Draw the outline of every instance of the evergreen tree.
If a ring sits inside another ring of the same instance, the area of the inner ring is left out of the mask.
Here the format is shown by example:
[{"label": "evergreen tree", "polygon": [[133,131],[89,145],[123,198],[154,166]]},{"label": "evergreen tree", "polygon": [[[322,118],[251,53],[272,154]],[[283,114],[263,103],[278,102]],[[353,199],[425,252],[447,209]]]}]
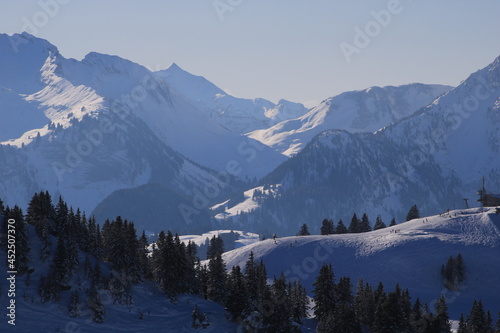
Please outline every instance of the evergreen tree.
[{"label": "evergreen tree", "polygon": [[309,232],[307,224],[304,223],[301,227],[298,233],[297,232],[297,236],[306,236],[310,235],[310,232]]},{"label": "evergreen tree", "polygon": [[209,324],[205,315],[201,312],[197,306],[196,304],[192,312],[192,324],[191,326],[196,329],[201,328],[201,327],[205,328],[209,326]]},{"label": "evergreen tree", "polygon": [[89,291],[89,295],[87,301],[88,306],[92,313],[92,318],[94,322],[99,323],[103,323],[104,321],[105,311],[100,294],[93,288]]},{"label": "evergreen tree", "polygon": [[260,298],[257,292],[259,288],[259,279],[257,267],[256,263],[254,261],[254,255],[251,250],[249,257],[246,262],[245,267],[245,280],[246,288],[249,292],[248,297],[249,295],[249,311],[256,309]]},{"label": "evergreen tree", "polygon": [[495,333],[495,328],[493,326],[493,319],[490,311],[488,309],[487,314],[487,333]]},{"label": "evergreen tree", "polygon": [[390,226],[395,226],[397,224],[395,218],[392,218],[391,223],[390,221]]},{"label": "evergreen tree", "polygon": [[336,232],[334,233],[340,234],[344,234],[349,232],[345,225],[344,224],[341,218],[338,223],[336,228]]},{"label": "evergreen tree", "polygon": [[208,269],[209,267],[208,276],[208,284],[207,288],[208,298],[214,301],[219,303],[224,304],[226,297],[226,281],[227,277],[225,264],[220,253],[215,258],[210,259]]},{"label": "evergreen tree", "polygon": [[366,213],[364,213],[362,217],[361,221],[359,225],[359,231],[362,232],[368,232],[372,230],[370,224],[368,217]]},{"label": "evergreen tree", "polygon": [[456,259],[451,256],[450,257],[447,262],[446,265],[442,265],[441,269],[441,273],[444,279],[444,283],[447,288],[451,290],[455,290],[459,289],[461,284],[465,279],[465,266],[461,254],[458,254]]},{"label": "evergreen tree", "polygon": [[72,317],[76,317],[80,316],[81,312],[81,307],[79,301],[79,295],[77,291],[74,291],[71,295],[70,304],[69,302],[68,308],[69,316]]},{"label": "evergreen tree", "polygon": [[404,314],[399,304],[399,298],[396,292],[389,292],[385,298],[385,296],[380,298],[375,314],[375,316],[373,328],[373,332],[378,333],[398,333],[407,332],[406,326],[409,324],[405,322]]},{"label": "evergreen tree", "polygon": [[496,324],[496,329],[495,333],[500,333],[500,311],[498,314],[498,318]]},{"label": "evergreen tree", "polygon": [[61,235],[65,237],[67,231],[68,225],[68,214],[69,212],[67,204],[63,200],[61,196],[59,196],[59,200],[57,206],[56,204],[55,213],[55,231],[56,235]]},{"label": "evergreen tree", "polygon": [[376,219],[375,225],[374,226],[374,230],[377,230],[382,229],[387,227],[385,223],[382,220],[381,216],[379,214]]},{"label": "evergreen tree", "polygon": [[210,240],[207,251],[207,258],[208,260],[214,258],[219,255],[222,255],[224,252],[224,244],[223,240],[219,234],[216,238],[215,234],[211,240]]},{"label": "evergreen tree", "polygon": [[424,322],[423,324],[422,307],[419,298],[417,298],[414,305],[412,309],[412,312],[410,318],[410,324],[413,330],[413,332],[421,332],[423,329]]},{"label": "evergreen tree", "polygon": [[313,284],[313,292],[315,305],[313,308],[316,319],[320,322],[323,318],[327,318],[327,315],[333,313],[336,304],[335,295],[335,290],[336,288],[334,280],[334,275],[333,270],[331,264],[323,264],[320,270],[315,282]]},{"label": "evergreen tree", "polygon": [[[150,279],[152,277],[151,270],[148,257],[148,241],[146,236],[145,231],[143,231],[141,236],[138,241],[137,259],[138,263],[137,263],[140,271],[140,275],[144,278],[146,279]],[[194,263],[193,261],[193,265],[194,267]]]},{"label": "evergreen tree", "polygon": [[335,233],[335,229],[333,220],[328,219],[324,219],[322,223],[321,230],[320,228],[321,235],[328,235],[333,234]]},{"label": "evergreen tree", "polygon": [[467,328],[466,321],[464,319],[463,313],[461,313],[461,314],[458,327],[457,333],[467,333]]},{"label": "evergreen tree", "polygon": [[445,299],[444,295],[442,295],[436,304],[436,319],[435,324],[437,328],[437,331],[441,333],[447,333],[451,332],[451,326],[449,320],[448,310]]},{"label": "evergreen tree", "polygon": [[361,232],[361,225],[360,227],[361,222],[357,217],[356,213],[355,212],[352,218],[348,230],[349,233],[357,233]]},{"label": "evergreen tree", "polygon": [[287,286],[286,279],[282,272],[279,278],[275,278],[271,288],[271,292],[268,304],[273,304],[274,308],[264,317],[264,325],[266,329],[266,332],[281,332],[285,333],[292,331],[292,324],[290,319],[292,315],[291,310],[292,310],[292,306]]},{"label": "evergreen tree", "polygon": [[293,284],[289,282],[289,286],[288,286],[291,304],[291,317],[295,322],[300,324],[302,323],[302,319],[307,317],[307,312],[309,308],[309,301],[305,287],[297,280],[293,282]]},{"label": "evergreen tree", "polygon": [[227,282],[227,292],[226,307],[231,315],[232,320],[234,321],[244,314],[244,311],[248,309],[248,292],[245,285],[244,277],[239,266],[234,266],[228,277]]},{"label": "evergreen tree", "polygon": [[371,287],[367,282],[365,286],[362,278],[359,278],[356,290],[355,303],[355,307],[356,315],[361,325],[367,327],[371,327],[373,323],[374,317],[375,308],[375,304],[373,292]]},{"label": "evergreen tree", "polygon": [[61,286],[69,281],[70,277],[70,269],[67,254],[67,248],[63,239],[59,237],[56,250],[51,268],[52,276],[53,278],[53,282]]},{"label": "evergreen tree", "polygon": [[341,277],[335,289],[335,299],[336,303],[335,308],[333,311],[333,316],[329,318],[332,332],[345,332],[356,333],[361,332],[361,327],[355,312],[354,301],[352,293],[352,285],[349,277]]},{"label": "evergreen tree", "polygon": [[458,285],[465,281],[465,266],[462,255],[460,253],[457,255],[456,262],[456,273]]},{"label": "evergreen tree", "polygon": [[420,213],[418,209],[416,204],[410,208],[410,209],[407,214],[406,221],[410,221],[411,220],[420,218]]},{"label": "evergreen tree", "polygon": [[487,332],[487,320],[485,312],[481,301],[474,301],[470,314],[467,318],[467,322],[466,323],[468,332]]}]

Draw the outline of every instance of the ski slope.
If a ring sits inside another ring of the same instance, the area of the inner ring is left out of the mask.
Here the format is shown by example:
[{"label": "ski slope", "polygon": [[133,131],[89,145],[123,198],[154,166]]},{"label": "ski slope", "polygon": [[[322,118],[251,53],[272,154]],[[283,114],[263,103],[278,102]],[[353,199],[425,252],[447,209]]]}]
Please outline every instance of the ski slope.
[{"label": "ski slope", "polygon": [[[312,285],[322,264],[331,262],[336,277],[349,276],[354,285],[360,277],[375,287],[379,280],[383,282],[386,290],[392,290],[397,282],[410,291],[413,301],[418,297],[424,302],[431,303],[443,293],[447,297],[451,318],[458,319],[461,312],[469,313],[474,299],[482,299],[486,309],[496,313],[500,310],[500,244],[500,215],[495,214],[495,209],[475,208],[466,210],[455,210],[442,216],[438,215],[414,220],[384,229],[362,234],[352,234],[321,236],[309,236],[278,238],[276,245],[271,238],[224,254],[228,269],[235,265],[244,266],[250,252],[253,251],[256,261],[263,260],[266,265],[270,278],[283,272],[289,279],[300,279],[311,295]],[[445,264],[449,257],[462,253],[466,267],[466,280],[461,290],[452,292],[445,289],[440,272],[441,265]]]}]

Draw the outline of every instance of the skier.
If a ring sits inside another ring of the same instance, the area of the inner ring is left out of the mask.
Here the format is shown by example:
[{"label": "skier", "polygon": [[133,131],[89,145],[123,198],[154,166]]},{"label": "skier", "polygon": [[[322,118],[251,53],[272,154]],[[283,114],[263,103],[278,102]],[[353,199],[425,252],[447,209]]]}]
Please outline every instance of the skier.
[{"label": "skier", "polygon": [[273,238],[275,245],[277,243],[276,240],[276,234],[273,234]]}]

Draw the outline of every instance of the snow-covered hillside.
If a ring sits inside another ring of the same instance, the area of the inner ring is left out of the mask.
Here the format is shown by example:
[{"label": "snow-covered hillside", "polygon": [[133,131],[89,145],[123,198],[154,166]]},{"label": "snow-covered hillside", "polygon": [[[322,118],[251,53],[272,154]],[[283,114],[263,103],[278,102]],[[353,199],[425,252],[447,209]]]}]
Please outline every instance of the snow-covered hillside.
[{"label": "snow-covered hillside", "polygon": [[194,102],[200,108],[205,109],[212,119],[224,127],[235,133],[243,134],[255,130],[269,127],[279,122],[301,116],[308,111],[302,104],[281,100],[276,104],[262,98],[250,99],[237,98],[225,92],[203,77],[193,75],[185,71],[175,64],[172,64],[168,69],[156,72],[157,76],[165,80],[168,84],[190,100]]},{"label": "snow-covered hillside", "polygon": [[440,85],[428,85],[415,83],[401,86],[372,87],[364,90],[346,92],[334,97],[328,98],[304,115],[295,119],[287,120],[266,129],[259,130],[249,133],[249,137],[253,138],[272,147],[288,156],[296,155],[315,135],[325,130],[339,129],[351,132],[374,132],[386,126],[415,112],[421,108],[428,105],[439,96],[449,91],[453,87]]},{"label": "snow-covered hillside", "polygon": [[231,218],[236,217],[241,213],[249,213],[258,208],[261,201],[262,197],[276,196],[280,195],[282,189],[280,185],[266,186],[261,186],[245,191],[242,197],[238,199],[228,200],[222,203],[213,206],[210,209],[216,213],[215,218],[221,221]]},{"label": "snow-covered hillside", "polygon": [[181,241],[186,244],[190,241],[194,243],[199,246],[206,245],[210,239],[214,237],[228,235],[234,235],[233,244],[229,244],[225,243],[226,250],[230,248],[232,249],[237,248],[252,244],[259,241],[259,235],[252,233],[244,231],[236,230],[215,230],[208,232],[201,235],[183,235],[179,237]]},{"label": "snow-covered hillside", "polygon": [[[482,299],[484,305],[494,313],[500,309],[500,276],[500,215],[495,213],[495,209],[477,208],[464,210],[453,210],[448,213],[414,220],[391,227],[367,233],[320,236],[307,236],[278,238],[276,245],[271,238],[224,254],[228,269],[235,265],[244,266],[250,252],[254,253],[255,259],[264,261],[270,277],[277,276],[283,271],[289,279],[299,279],[310,291],[320,268],[323,263],[331,263],[337,279],[342,276],[349,276],[354,284],[359,277],[375,286],[381,281],[389,291],[398,282],[402,288],[408,288],[414,301],[418,297],[423,302],[431,303],[443,293],[446,296],[452,319],[458,319],[461,312],[468,313],[474,299]],[[461,289],[457,291],[446,290],[440,272],[441,265],[445,264],[450,256],[455,256],[459,253],[462,255],[466,266],[466,279]]]}]

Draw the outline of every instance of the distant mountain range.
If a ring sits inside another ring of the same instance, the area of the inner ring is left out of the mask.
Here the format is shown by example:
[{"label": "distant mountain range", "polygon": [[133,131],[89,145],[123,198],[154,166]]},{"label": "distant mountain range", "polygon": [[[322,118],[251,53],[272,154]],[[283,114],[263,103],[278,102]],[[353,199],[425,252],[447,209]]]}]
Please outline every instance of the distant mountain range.
[{"label": "distant mountain range", "polygon": [[[319,223],[323,217],[344,217],[356,211],[398,218],[415,202],[427,214],[460,204],[463,197],[472,197],[481,177],[485,176],[492,189],[498,189],[500,172],[499,147],[499,60],[473,75],[457,88],[437,85],[412,84],[398,87],[375,87],[331,97],[309,110],[301,104],[282,100],[276,104],[263,99],[241,99],[228,94],[204,78],[190,74],[174,64],[166,70],[154,72],[121,57],[90,53],[81,61],[64,58],[53,44],[23,32],[14,36],[0,34],[0,197],[8,204],[27,204],[34,191],[47,190],[72,202],[101,219],[125,214],[148,230],[171,229],[181,232],[203,232],[216,225],[242,224],[255,231],[295,233],[297,226],[305,222]],[[260,185],[280,189],[264,192],[252,209],[227,213],[231,208],[248,199],[243,193]],[[215,211],[208,208],[220,202],[227,202]]]}]

